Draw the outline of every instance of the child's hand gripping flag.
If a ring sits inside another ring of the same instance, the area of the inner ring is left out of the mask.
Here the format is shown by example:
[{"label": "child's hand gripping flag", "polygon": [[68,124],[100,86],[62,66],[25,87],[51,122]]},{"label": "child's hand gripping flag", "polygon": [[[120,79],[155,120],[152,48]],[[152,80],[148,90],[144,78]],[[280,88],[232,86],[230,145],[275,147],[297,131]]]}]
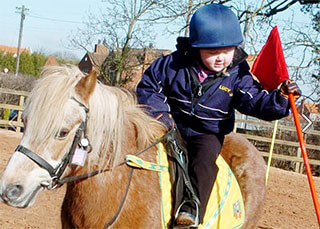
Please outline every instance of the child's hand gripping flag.
[{"label": "child's hand gripping flag", "polygon": [[267,90],[272,90],[277,88],[280,83],[282,83],[280,89],[280,94],[284,97],[289,99],[291,106],[298,136],[303,157],[310,188],[313,200],[317,218],[319,227],[320,229],[320,210],[319,203],[314,184],[312,177],[312,174],[308,156],[303,136],[294,99],[300,97],[301,92],[295,81],[289,79],[287,68],[284,57],[280,37],[278,31],[277,26],[275,26],[270,33],[267,41],[258,55],[254,63],[251,71],[258,79],[263,87]]}]

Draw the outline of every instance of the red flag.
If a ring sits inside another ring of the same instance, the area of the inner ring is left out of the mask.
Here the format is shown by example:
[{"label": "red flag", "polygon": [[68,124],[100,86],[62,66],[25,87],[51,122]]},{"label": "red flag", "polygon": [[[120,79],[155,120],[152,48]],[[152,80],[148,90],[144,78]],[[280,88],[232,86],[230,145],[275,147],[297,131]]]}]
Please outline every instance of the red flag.
[{"label": "red flag", "polygon": [[278,31],[277,26],[275,26],[270,33],[267,41],[265,45],[263,46],[254,63],[251,71],[253,75],[255,75],[259,80],[262,86],[267,90],[272,90],[276,88],[281,83],[285,80],[289,78],[289,76],[286,65],[280,38]]}]

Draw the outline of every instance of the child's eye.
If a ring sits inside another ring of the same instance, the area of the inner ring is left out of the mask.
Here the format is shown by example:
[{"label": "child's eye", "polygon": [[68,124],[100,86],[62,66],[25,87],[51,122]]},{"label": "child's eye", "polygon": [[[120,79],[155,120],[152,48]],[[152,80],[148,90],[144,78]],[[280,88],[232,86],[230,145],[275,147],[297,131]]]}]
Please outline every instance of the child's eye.
[{"label": "child's eye", "polygon": [[214,50],[213,50],[209,52],[210,55],[214,55],[219,54],[219,52]]}]

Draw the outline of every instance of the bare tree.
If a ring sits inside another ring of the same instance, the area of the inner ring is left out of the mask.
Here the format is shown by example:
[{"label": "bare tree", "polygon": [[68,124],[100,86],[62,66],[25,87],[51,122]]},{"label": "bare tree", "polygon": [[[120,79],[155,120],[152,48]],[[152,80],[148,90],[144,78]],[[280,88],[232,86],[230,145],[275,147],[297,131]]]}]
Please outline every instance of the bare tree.
[{"label": "bare tree", "polygon": [[[242,26],[245,42],[243,45],[250,54],[257,55],[265,41],[266,43],[267,36],[273,26],[280,24],[279,28],[280,34],[283,39],[283,46],[291,78],[299,81],[301,85],[307,85],[313,89],[307,91],[304,96],[316,102],[320,100],[319,87],[319,48],[319,20],[320,16],[319,9],[319,0],[262,0],[258,1],[254,0],[238,0],[234,1],[228,0],[213,1],[199,0],[183,0],[176,4],[166,6],[162,17],[167,23],[170,22],[167,30],[181,35],[184,30],[184,36],[188,36],[188,28],[191,17],[195,10],[201,6],[213,2],[223,4],[231,8],[237,15]],[[313,23],[307,24],[301,24],[296,14],[297,10],[305,12],[305,16],[311,19],[313,18]]]},{"label": "bare tree", "polygon": [[[262,46],[266,41],[267,35],[273,26],[280,23],[279,29],[288,66],[292,78],[297,80],[304,85],[307,81],[314,89],[313,93],[305,95],[311,98],[315,101],[319,101],[319,82],[318,78],[319,74],[319,31],[314,29],[319,23],[319,12],[314,10],[318,9],[319,4],[310,4],[318,1],[316,0],[262,0],[258,1],[254,0],[220,0],[216,1],[208,0],[182,0],[178,1],[170,0],[160,0],[156,1],[148,0],[109,0],[99,15],[89,14],[87,22],[87,28],[84,30],[79,30],[79,34],[75,36],[71,41],[73,45],[87,49],[91,45],[98,39],[105,39],[106,44],[112,53],[106,61],[104,65],[104,69],[105,77],[109,77],[114,85],[127,80],[131,77],[123,74],[130,69],[128,58],[134,54],[133,49],[147,47],[154,39],[156,34],[153,30],[153,25],[161,23],[166,24],[166,32],[173,33],[179,35],[188,36],[188,28],[192,14],[201,6],[213,2],[223,4],[231,8],[235,12],[239,19],[242,26],[247,52],[254,55],[258,53]],[[296,18],[295,11],[305,10],[306,17],[314,18],[313,23],[301,25]],[[318,94],[314,91],[318,90]]]},{"label": "bare tree", "polygon": [[[155,34],[151,29],[153,24],[158,20],[161,10],[161,6],[168,4],[173,0],[110,0],[106,1],[103,1],[104,8],[101,10],[99,15],[91,13],[88,16],[85,29],[78,29],[77,33],[72,35],[70,42],[73,47],[83,48],[88,51],[91,46],[99,39],[104,40],[104,45],[108,46],[110,54],[102,66],[100,73],[101,77],[105,79],[104,81],[113,85],[121,85],[129,80],[130,80],[130,71],[137,65],[137,61],[130,61],[137,53],[131,50],[138,48],[143,48],[150,45],[155,38]],[[135,59],[139,59],[138,55]]]},{"label": "bare tree", "polygon": [[320,104],[320,44],[319,40],[320,32],[320,4],[314,5],[309,4],[305,6],[302,10],[306,15],[311,15],[312,19],[312,28],[314,31],[313,36],[309,33],[302,34],[305,39],[304,45],[305,49],[309,49],[312,54],[305,65],[311,69],[310,73],[311,77],[309,77],[310,84],[313,88],[313,93],[308,94],[308,98]]},{"label": "bare tree", "polygon": [[[256,54],[266,40],[267,37],[263,38],[272,27],[278,24],[280,29],[280,33],[283,43],[283,47],[287,62],[288,68],[290,73],[290,77],[298,81],[299,84],[304,87],[301,89],[312,88],[311,90],[303,90],[304,96],[318,103],[320,98],[319,89],[319,80],[315,80],[312,76],[316,76],[319,71],[319,65],[317,65],[319,58],[319,33],[315,29],[315,13],[313,10],[313,16],[311,13],[312,9],[319,9],[319,1],[301,1],[296,0],[288,1],[260,1],[260,7],[254,8],[253,5],[247,5],[247,9],[244,11],[240,8],[237,9],[240,21],[245,24],[244,31],[247,44],[246,47],[250,52],[252,54]],[[311,20],[314,16],[314,23],[301,22],[301,18],[297,17],[297,11],[305,12],[305,17]],[[318,4],[310,4],[312,3],[318,3]]]}]

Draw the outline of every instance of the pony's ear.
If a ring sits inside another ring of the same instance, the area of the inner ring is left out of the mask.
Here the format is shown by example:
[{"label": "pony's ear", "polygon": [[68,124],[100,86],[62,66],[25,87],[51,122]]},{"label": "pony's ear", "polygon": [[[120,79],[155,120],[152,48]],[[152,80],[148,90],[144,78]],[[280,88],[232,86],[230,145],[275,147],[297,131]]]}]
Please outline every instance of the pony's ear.
[{"label": "pony's ear", "polygon": [[91,70],[88,75],[87,75],[80,80],[77,84],[75,88],[75,90],[78,96],[86,103],[88,103],[90,96],[93,92],[96,86],[97,74],[95,70]]}]

